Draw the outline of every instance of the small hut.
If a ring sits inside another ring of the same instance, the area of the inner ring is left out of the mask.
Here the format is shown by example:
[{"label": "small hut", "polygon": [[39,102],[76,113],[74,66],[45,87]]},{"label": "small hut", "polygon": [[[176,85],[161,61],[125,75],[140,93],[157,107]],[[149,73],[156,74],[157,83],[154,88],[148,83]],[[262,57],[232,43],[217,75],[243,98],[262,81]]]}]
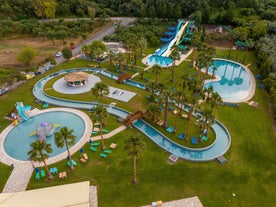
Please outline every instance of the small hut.
[{"label": "small hut", "polygon": [[75,87],[79,87],[85,85],[87,83],[89,76],[90,75],[84,72],[73,72],[71,73],[70,73],[64,76],[65,81],[66,81],[68,86]]}]

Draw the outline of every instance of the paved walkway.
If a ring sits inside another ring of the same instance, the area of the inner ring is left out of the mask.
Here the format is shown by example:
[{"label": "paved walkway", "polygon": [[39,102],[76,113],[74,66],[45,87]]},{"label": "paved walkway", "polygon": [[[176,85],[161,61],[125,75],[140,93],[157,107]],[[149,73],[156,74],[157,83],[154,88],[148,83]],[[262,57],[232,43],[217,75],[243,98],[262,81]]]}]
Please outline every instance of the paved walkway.
[{"label": "paved walkway", "polygon": [[176,200],[167,202],[157,201],[151,203],[153,204],[145,206],[140,206],[143,207],[150,207],[154,206],[171,207],[204,207],[197,196],[194,197],[186,198],[187,199]]}]

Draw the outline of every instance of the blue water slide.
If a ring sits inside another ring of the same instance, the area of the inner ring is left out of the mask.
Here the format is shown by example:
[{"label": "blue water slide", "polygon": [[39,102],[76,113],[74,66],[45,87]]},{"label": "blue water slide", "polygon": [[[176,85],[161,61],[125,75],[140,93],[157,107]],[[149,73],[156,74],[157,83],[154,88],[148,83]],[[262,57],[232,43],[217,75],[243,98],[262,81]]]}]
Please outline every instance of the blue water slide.
[{"label": "blue water slide", "polygon": [[165,31],[167,32],[164,32],[165,35],[170,36],[175,35],[175,32]]},{"label": "blue water slide", "polygon": [[165,42],[169,42],[175,37],[173,36],[167,38],[165,37],[160,38],[160,41]]},{"label": "blue water slide", "polygon": [[168,30],[171,31],[175,31],[177,29],[174,27],[168,27]]},{"label": "blue water slide", "polygon": [[28,116],[26,115],[24,111],[32,109],[31,108],[31,106],[23,106],[22,102],[20,102],[16,104],[16,108],[18,112],[18,113],[24,120],[28,120]]}]

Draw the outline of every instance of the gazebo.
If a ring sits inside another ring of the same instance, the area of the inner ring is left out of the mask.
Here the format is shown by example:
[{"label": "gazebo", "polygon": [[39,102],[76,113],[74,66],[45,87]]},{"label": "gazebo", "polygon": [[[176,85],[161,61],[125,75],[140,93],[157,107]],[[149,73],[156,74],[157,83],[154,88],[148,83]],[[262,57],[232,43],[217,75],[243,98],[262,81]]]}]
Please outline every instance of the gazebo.
[{"label": "gazebo", "polygon": [[64,80],[66,81],[68,86],[75,87],[77,87],[85,85],[87,83],[89,76],[90,75],[84,72],[73,72],[71,73],[70,73],[64,76]]}]

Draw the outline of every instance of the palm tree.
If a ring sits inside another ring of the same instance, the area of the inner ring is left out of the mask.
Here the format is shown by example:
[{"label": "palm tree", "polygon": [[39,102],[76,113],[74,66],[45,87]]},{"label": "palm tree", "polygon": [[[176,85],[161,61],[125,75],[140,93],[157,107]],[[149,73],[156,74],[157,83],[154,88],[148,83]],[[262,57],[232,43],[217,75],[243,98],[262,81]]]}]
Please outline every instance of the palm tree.
[{"label": "palm tree", "polygon": [[158,76],[160,73],[162,69],[161,66],[160,66],[156,64],[155,65],[154,64],[152,68],[153,70],[154,74],[155,72],[155,82],[157,85],[158,80]]},{"label": "palm tree", "polygon": [[82,52],[86,55],[84,56],[88,56],[90,54],[91,50],[91,48],[87,45],[82,45],[81,51],[82,49]]},{"label": "palm tree", "polygon": [[169,57],[173,60],[172,69],[172,77],[171,81],[174,82],[174,78],[175,74],[174,69],[175,71],[175,61],[180,59],[180,56],[179,51],[177,47],[174,47],[173,51],[172,52]]},{"label": "palm tree", "polygon": [[143,55],[143,51],[147,46],[147,39],[143,37],[140,37],[139,41],[138,39],[138,44],[140,48],[140,55],[142,56]]},{"label": "palm tree", "polygon": [[108,59],[109,58],[110,65],[109,66],[111,70],[113,67],[113,60],[115,57],[115,53],[111,50],[110,50],[107,55]]},{"label": "palm tree", "polygon": [[119,64],[119,69],[121,73],[122,71],[122,60],[123,62],[125,58],[125,54],[121,52],[120,51],[117,55],[116,59],[118,60]]},{"label": "palm tree", "polygon": [[100,97],[101,105],[102,109],[103,107],[103,96],[108,96],[109,92],[109,87],[103,83],[101,82],[97,82],[99,83],[96,83],[94,87],[91,90],[93,95],[98,98],[99,97]]},{"label": "palm tree", "polygon": [[148,106],[148,108],[146,112],[146,116],[150,119],[151,119],[152,122],[155,122],[157,116],[158,117],[159,117],[161,113],[159,105],[156,103],[150,103]]},{"label": "palm tree", "polygon": [[193,111],[194,113],[198,108],[198,104],[197,106],[198,102],[197,99],[194,95],[190,100],[190,106],[188,115],[187,120],[188,118],[187,127],[186,134],[185,138],[186,136],[186,141],[188,141],[190,132],[190,125],[192,118]]},{"label": "palm tree", "polygon": [[254,41],[250,38],[249,37],[246,41],[246,48],[243,59],[242,63],[245,63],[246,58],[248,51],[248,49],[252,48],[254,45]]},{"label": "palm tree", "polygon": [[125,146],[124,148],[128,155],[129,156],[133,157],[133,180],[133,184],[136,184],[137,182],[137,174],[136,176],[137,169],[136,163],[138,157],[139,158],[142,154],[145,147],[145,143],[142,140],[142,136],[141,138],[140,134],[132,134],[125,142]]},{"label": "palm tree", "polygon": [[154,97],[156,90],[157,92],[158,86],[155,82],[149,82],[146,86],[146,90],[147,90],[151,93],[152,99]]},{"label": "palm tree", "polygon": [[92,114],[91,112],[91,117],[93,122],[98,122],[99,124],[101,138],[102,146],[103,151],[105,148],[104,140],[103,135],[102,129],[105,124],[105,121],[108,116],[108,112],[107,112],[106,108],[104,108],[98,105],[94,108],[93,109]]},{"label": "palm tree", "polygon": [[69,148],[69,146],[71,146],[75,145],[77,136],[73,135],[74,130],[72,129],[69,130],[67,127],[62,127],[59,131],[55,133],[55,143],[58,148],[63,148],[65,144],[68,155],[68,157],[70,164],[70,169],[73,170],[74,170],[74,166],[73,165]]},{"label": "palm tree", "polygon": [[49,158],[49,154],[53,152],[53,150],[51,146],[51,144],[47,144],[45,139],[43,140],[38,140],[30,144],[31,149],[28,151],[29,159],[36,162],[43,162],[47,173],[48,175],[48,179],[50,180],[53,178],[48,168],[48,166],[45,160]]},{"label": "palm tree", "polygon": [[213,111],[215,107],[220,105],[222,103],[222,99],[220,95],[216,92],[212,92],[211,98],[210,99],[210,103],[212,111]]},{"label": "palm tree", "polygon": [[173,100],[175,95],[176,94],[174,94],[169,90],[165,90],[161,95],[161,97],[163,101],[165,104],[164,122],[164,127],[167,127],[168,111],[169,101]]},{"label": "palm tree", "polygon": [[212,85],[211,87],[205,88],[204,87],[203,93],[206,95],[205,99],[204,112],[206,109],[206,107],[209,102],[211,98],[211,96],[214,91]]},{"label": "palm tree", "polygon": [[200,129],[201,127],[201,138],[204,134],[205,128],[207,133],[208,133],[209,129],[215,122],[215,118],[213,114],[212,115],[212,110],[207,109],[205,110],[204,110],[202,114],[202,118],[201,118],[202,120],[200,124],[201,125]]},{"label": "palm tree", "polygon": [[176,104],[180,108],[179,113],[178,112],[175,116],[174,127],[174,133],[176,133],[176,126],[178,118],[181,114],[182,113],[182,109],[181,105],[182,101],[182,91],[176,90],[174,93]]},{"label": "palm tree", "polygon": [[215,76],[215,72],[217,71],[217,67],[213,64],[212,71],[212,78],[216,77]]}]

